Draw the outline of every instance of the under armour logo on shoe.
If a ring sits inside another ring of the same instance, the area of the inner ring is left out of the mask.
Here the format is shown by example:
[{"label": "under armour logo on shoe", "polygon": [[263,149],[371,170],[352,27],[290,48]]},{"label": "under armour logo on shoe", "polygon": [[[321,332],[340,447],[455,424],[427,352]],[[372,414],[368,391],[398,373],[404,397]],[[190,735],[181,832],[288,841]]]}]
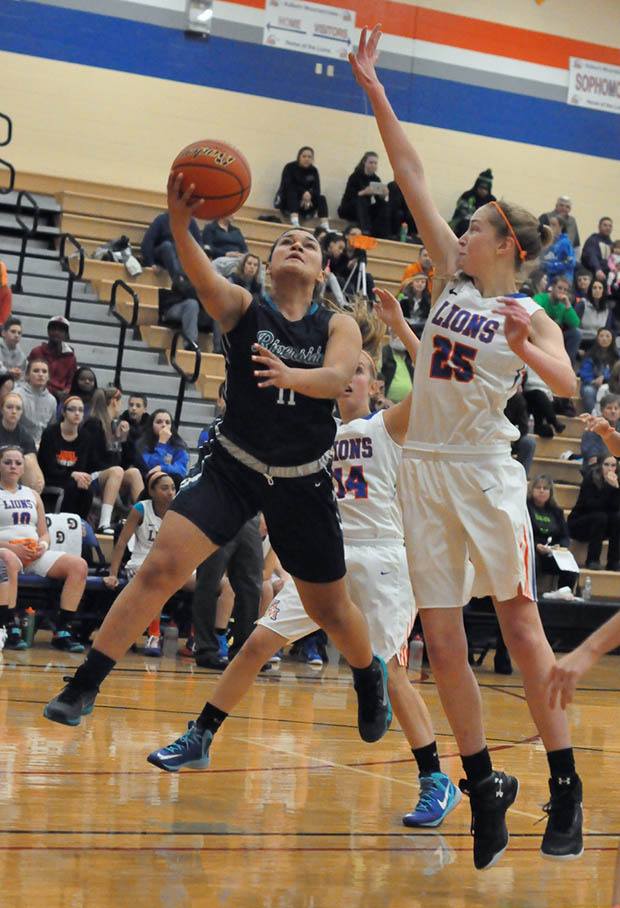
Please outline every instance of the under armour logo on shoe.
[{"label": "under armour logo on shoe", "polygon": [[571,781],[571,777],[562,778],[564,777],[559,777],[558,780],[558,784],[561,785],[569,785]]},{"label": "under armour logo on shoe", "polygon": [[500,777],[496,779],[496,780],[498,787],[496,791],[496,798],[503,798],[504,796],[503,787],[503,779]]}]

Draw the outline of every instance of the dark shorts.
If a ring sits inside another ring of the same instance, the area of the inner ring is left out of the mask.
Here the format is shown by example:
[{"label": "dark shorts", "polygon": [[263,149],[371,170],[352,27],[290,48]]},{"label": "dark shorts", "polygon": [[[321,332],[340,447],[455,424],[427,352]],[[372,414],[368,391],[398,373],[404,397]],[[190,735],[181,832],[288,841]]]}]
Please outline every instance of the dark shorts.
[{"label": "dark shorts", "polygon": [[216,443],[210,455],[204,461],[202,473],[183,482],[169,509],[189,520],[217,545],[223,545],[235,537],[245,522],[260,512],[264,514],[271,544],[283,567],[295,577],[307,582],[328,583],[342,578],[346,573],[341,523],[333,488],[331,474],[328,468],[307,477],[281,479],[275,478],[270,485],[264,476],[243,465]]}]

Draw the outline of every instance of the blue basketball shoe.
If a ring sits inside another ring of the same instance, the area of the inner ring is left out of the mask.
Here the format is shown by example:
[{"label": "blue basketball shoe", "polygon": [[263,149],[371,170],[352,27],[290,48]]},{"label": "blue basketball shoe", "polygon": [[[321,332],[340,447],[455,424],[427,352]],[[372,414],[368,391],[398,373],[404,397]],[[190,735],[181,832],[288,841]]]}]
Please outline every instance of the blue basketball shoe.
[{"label": "blue basketball shoe", "polygon": [[416,807],[410,812],[403,816],[402,821],[405,826],[412,827],[435,827],[440,825],[444,819],[459,803],[462,797],[460,790],[454,785],[447,775],[441,772],[437,772],[420,777],[420,796]]},{"label": "blue basketball shoe", "polygon": [[188,730],[174,742],[167,746],[152,752],[147,758],[148,762],[168,772],[176,772],[183,768],[204,769],[208,768],[210,760],[209,755],[209,749],[213,739],[213,734],[208,730],[201,732],[194,721],[189,721]]}]

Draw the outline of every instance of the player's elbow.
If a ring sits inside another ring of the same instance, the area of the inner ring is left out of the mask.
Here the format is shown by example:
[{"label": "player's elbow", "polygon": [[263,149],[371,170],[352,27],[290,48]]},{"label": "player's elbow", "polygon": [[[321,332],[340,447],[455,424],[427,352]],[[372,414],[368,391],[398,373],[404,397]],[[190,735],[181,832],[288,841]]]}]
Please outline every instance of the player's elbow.
[{"label": "player's elbow", "polygon": [[571,367],[569,371],[567,368],[566,374],[558,378],[551,388],[552,392],[556,397],[567,398],[578,396],[578,379]]}]

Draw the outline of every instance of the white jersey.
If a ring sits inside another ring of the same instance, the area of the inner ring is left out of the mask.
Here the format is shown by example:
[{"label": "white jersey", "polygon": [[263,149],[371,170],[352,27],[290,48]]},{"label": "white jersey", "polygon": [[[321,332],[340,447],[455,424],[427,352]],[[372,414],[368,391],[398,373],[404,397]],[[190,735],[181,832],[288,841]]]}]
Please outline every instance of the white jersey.
[{"label": "white jersey", "polygon": [[[469,279],[460,278],[450,282],[429,315],[422,336],[414,373],[412,410],[404,453],[415,457],[416,451],[438,451],[448,455],[475,452],[481,455],[509,450],[510,443],[518,439],[519,432],[504,415],[504,408],[519,384],[524,363],[510,348],[503,332],[504,317],[492,311],[500,305],[495,298],[483,298]],[[542,309],[531,298],[519,296],[519,302],[530,315]]]},{"label": "white jersey", "polygon": [[19,486],[17,490],[13,492],[7,491],[0,486],[0,542],[7,542],[28,539],[38,540],[38,533],[37,528],[38,520],[36,495],[29,487]]},{"label": "white jersey", "polygon": [[161,526],[162,520],[155,512],[151,499],[146,499],[137,503],[143,511],[142,523],[137,527],[130,542],[131,557],[126,566],[128,570],[136,570],[144,561],[149,553]]},{"label": "white jersey", "polygon": [[338,427],[334,444],[334,456],[332,468],[336,495],[342,520],[345,542],[371,542],[378,539],[394,541],[402,540],[403,534],[401,514],[396,494],[396,481],[402,450],[389,435],[384,422],[384,413],[381,411],[366,418],[359,418]]}]

